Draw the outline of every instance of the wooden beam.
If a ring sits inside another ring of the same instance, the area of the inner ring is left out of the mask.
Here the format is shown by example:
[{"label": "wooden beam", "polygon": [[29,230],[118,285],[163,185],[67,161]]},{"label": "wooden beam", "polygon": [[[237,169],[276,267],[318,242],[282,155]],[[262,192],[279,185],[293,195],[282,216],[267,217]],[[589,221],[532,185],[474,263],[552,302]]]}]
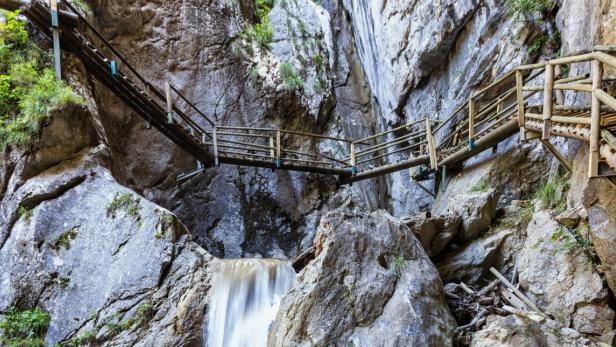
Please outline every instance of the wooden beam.
[{"label": "wooden beam", "polygon": [[437,162],[436,149],[435,141],[432,132],[431,127],[431,123],[430,119],[426,118],[425,122],[426,130],[426,134],[428,145],[428,149],[430,160],[430,168],[433,170],[437,170],[438,164]]},{"label": "wooden beam", "polygon": [[552,115],[553,99],[554,73],[554,65],[548,63],[545,70],[544,100],[543,105],[543,118],[542,139],[549,139],[550,135],[551,120],[550,119]]},{"label": "wooden beam", "polygon": [[516,69],[516,94],[518,114],[518,123],[520,130],[520,140],[525,141],[525,105],[523,92],[524,84],[524,80],[522,71]]},{"label": "wooden beam", "polygon": [[600,129],[600,116],[601,102],[596,92],[602,89],[603,65],[599,60],[592,60],[592,94],[591,113],[590,136],[589,166],[588,175],[590,177],[594,177],[598,176],[599,166]]},{"label": "wooden beam", "polygon": [[277,129],[276,132],[276,153],[275,166],[277,167],[281,167],[281,160],[282,156],[281,145],[281,133],[280,129]]},{"label": "wooden beam", "polygon": [[219,156],[218,152],[217,133],[217,127],[215,126],[213,127],[212,136],[213,142],[214,160],[214,164],[215,166],[219,166]]},{"label": "wooden beam", "polygon": [[469,100],[469,108],[468,113],[469,111],[468,118],[469,116],[468,127],[468,139],[469,149],[472,150],[475,146],[475,112],[476,114],[475,105],[476,107],[474,98],[471,97]]},{"label": "wooden beam", "polygon": [[541,142],[546,149],[559,160],[559,161],[568,172],[572,172],[572,167],[568,160],[559,152],[557,148],[556,148],[547,140],[541,139]]}]

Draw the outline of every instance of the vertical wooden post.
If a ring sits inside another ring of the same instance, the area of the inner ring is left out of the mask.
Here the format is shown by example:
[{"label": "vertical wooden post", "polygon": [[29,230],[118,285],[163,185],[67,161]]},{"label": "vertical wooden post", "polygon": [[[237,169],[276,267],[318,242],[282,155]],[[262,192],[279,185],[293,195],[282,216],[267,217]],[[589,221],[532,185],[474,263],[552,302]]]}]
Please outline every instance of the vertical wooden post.
[{"label": "vertical wooden post", "polygon": [[600,131],[601,122],[600,115],[601,102],[596,95],[596,91],[602,89],[603,65],[599,60],[592,60],[592,94],[590,134],[589,170],[588,173],[589,177],[596,177],[598,174],[599,161]]},{"label": "vertical wooden post", "polygon": [[355,142],[352,142],[350,145],[350,158],[351,172],[354,176],[357,172],[356,161],[356,155]]},{"label": "vertical wooden post", "polygon": [[469,135],[468,133],[469,139],[468,137],[469,150],[471,150],[475,148],[475,116],[476,112],[475,107],[475,101],[473,97],[472,96],[469,100]]},{"label": "vertical wooden post", "polygon": [[554,74],[554,65],[548,63],[545,68],[545,80],[544,91],[543,114],[543,120],[542,139],[546,140],[550,138],[551,120],[553,105],[553,96]]},{"label": "vertical wooden post", "polygon": [[269,139],[270,155],[274,161],[276,157],[275,154],[275,144],[274,137],[270,136]]},{"label": "vertical wooden post", "polygon": [[518,121],[520,132],[519,136],[522,141],[526,140],[525,129],[525,110],[523,90],[524,80],[522,71],[517,70],[516,73],[516,83],[517,103],[518,117]]},{"label": "vertical wooden post", "polygon": [[214,161],[215,166],[219,166],[218,148],[217,141],[217,129],[216,125],[214,125],[212,135],[213,141],[213,145],[214,157],[215,163]]},{"label": "vertical wooden post", "polygon": [[171,96],[171,88],[169,82],[166,82],[165,87],[166,96],[167,108],[167,123],[169,124],[173,124],[174,120],[173,119],[173,106]]},{"label": "vertical wooden post", "polygon": [[426,135],[428,146],[429,155],[430,161],[430,166],[432,170],[437,170],[438,163],[437,165],[436,151],[434,139],[432,132],[430,119],[426,118],[425,121],[426,131]]},{"label": "vertical wooden post", "polygon": [[51,19],[52,33],[53,46],[54,56],[54,62],[55,76],[57,80],[61,80],[61,58],[60,41],[59,34],[60,36],[59,27],[59,20],[58,11],[57,0],[50,0]]},{"label": "vertical wooden post", "polygon": [[[555,91],[556,103],[558,105],[564,105],[564,91],[562,90],[557,90]],[[560,79],[563,78],[562,73],[562,66],[560,65],[556,65],[555,67],[555,71],[556,79]]]},{"label": "vertical wooden post", "polygon": [[[145,90],[146,98],[149,100],[151,100],[151,92],[149,83],[146,83],[145,86]],[[146,120],[145,123],[146,130],[147,129],[151,129],[151,127],[152,127],[150,122]]]},{"label": "vertical wooden post", "polygon": [[280,168],[281,166],[281,133],[280,129],[277,129],[276,134],[276,155],[275,164],[277,168]]},{"label": "vertical wooden post", "polygon": [[206,143],[206,132],[203,132],[201,135],[201,143],[204,144]]}]

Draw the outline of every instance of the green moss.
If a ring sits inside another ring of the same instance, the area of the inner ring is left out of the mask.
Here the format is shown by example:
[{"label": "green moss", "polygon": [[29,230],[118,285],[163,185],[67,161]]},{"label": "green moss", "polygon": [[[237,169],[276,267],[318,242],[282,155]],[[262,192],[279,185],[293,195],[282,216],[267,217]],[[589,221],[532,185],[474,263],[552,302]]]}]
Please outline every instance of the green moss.
[{"label": "green moss", "polygon": [[280,64],[279,71],[279,75],[283,82],[285,89],[290,90],[295,90],[299,89],[303,87],[303,81],[299,75],[295,71],[292,65],[288,62],[284,62]]},{"label": "green moss", "polygon": [[88,330],[82,334],[77,337],[70,339],[69,341],[58,344],[58,347],[76,347],[89,345],[94,342],[96,341],[96,332],[93,330]]},{"label": "green moss", "polygon": [[90,6],[86,1],[87,0],[70,0],[71,4],[81,11],[87,16],[93,16],[93,12]]},{"label": "green moss", "polygon": [[123,331],[131,329],[131,328],[141,326],[146,323],[154,317],[155,311],[153,307],[150,303],[146,303],[139,306],[135,315],[123,321],[121,319],[121,314],[117,313],[114,317],[105,323],[104,325],[109,331],[112,336],[117,335]]},{"label": "green moss", "polygon": [[77,238],[78,231],[77,227],[75,227],[65,231],[59,235],[52,238],[49,244],[51,248],[57,251],[61,250],[63,247],[66,251],[70,249],[71,241]]},{"label": "green moss", "polygon": [[471,187],[469,191],[472,192],[485,192],[489,190],[490,188],[489,182],[487,180],[483,179],[481,179],[481,180]]},{"label": "green moss", "polygon": [[116,219],[118,211],[124,211],[127,216],[140,220],[140,215],[139,211],[140,207],[140,199],[137,197],[133,197],[133,194],[129,193],[117,193],[115,197],[107,207],[107,216]]},{"label": "green moss", "polygon": [[29,41],[24,20],[20,19],[19,12],[11,12],[1,11],[0,16],[5,17],[5,23],[0,22],[0,151],[10,145],[20,145],[28,143],[39,130],[40,122],[49,116],[52,112],[69,104],[84,104],[85,100],[80,96],[76,95],[71,88],[63,82],[55,79],[50,60],[47,54],[34,44]]},{"label": "green moss", "polygon": [[7,347],[40,347],[44,346],[44,337],[47,331],[50,320],[49,314],[43,310],[37,309],[21,311],[14,309],[9,310],[4,318],[0,322],[0,329],[2,332],[0,336],[0,342]]},{"label": "green moss", "polygon": [[18,217],[21,218],[23,217],[25,222],[28,223],[29,223],[32,217],[32,210],[23,206],[19,206],[17,213],[18,213]]},{"label": "green moss", "polygon": [[396,272],[396,273],[400,274],[404,268],[404,267],[406,263],[406,260],[401,254],[394,259],[394,269]]}]

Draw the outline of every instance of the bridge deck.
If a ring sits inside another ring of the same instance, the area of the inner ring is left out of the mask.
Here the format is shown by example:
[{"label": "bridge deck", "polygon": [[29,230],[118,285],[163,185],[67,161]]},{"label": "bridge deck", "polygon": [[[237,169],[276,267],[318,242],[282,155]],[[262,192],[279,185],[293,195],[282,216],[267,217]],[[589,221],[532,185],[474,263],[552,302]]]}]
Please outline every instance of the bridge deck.
[{"label": "bridge deck", "polygon": [[[574,138],[589,142],[591,151],[590,174],[596,176],[598,163],[602,159],[615,168],[616,130],[616,100],[602,88],[616,79],[603,73],[602,65],[616,66],[615,47],[597,46],[593,50],[541,63],[518,67],[495,82],[475,93],[444,120],[422,119],[361,139],[352,139],[305,133],[283,129],[246,127],[218,124],[208,117],[174,87],[167,83],[163,91],[139,74],[119,52],[68,2],[60,0],[61,47],[79,56],[87,71],[104,85],[151,125],[205,166],[228,164],[309,172],[338,176],[341,183],[349,183],[419,166],[427,172],[436,172],[441,167],[457,164],[519,133],[522,140],[530,138],[529,134],[541,133],[541,137],[545,142],[551,136]],[[0,0],[0,7],[10,10],[20,9],[25,16],[43,32],[51,36],[51,10],[40,1]],[[563,65],[592,62],[593,76],[554,77],[555,67]],[[563,106],[564,93],[586,93],[591,95],[592,103],[584,107]],[[539,77],[543,77],[545,83],[538,85]],[[540,106],[530,106],[531,101]]]}]

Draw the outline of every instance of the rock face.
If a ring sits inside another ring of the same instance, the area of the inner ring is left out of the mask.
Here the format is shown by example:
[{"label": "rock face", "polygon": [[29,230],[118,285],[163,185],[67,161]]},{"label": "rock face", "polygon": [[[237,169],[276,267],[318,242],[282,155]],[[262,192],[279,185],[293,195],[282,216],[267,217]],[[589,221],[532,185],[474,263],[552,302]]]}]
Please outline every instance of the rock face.
[{"label": "rock face", "polygon": [[470,347],[509,347],[520,346],[537,347],[541,346],[550,347],[574,347],[592,344],[590,340],[583,338],[580,333],[572,329],[562,327],[554,322],[547,324],[540,324],[524,320],[512,315],[504,317],[493,315],[488,317],[486,326],[480,331],[474,334]]},{"label": "rock face", "polygon": [[558,225],[556,221],[552,219],[548,211],[540,211],[535,214],[528,227],[527,236],[524,246],[518,257],[519,276],[520,284],[531,300],[566,326],[583,333],[600,335],[611,331],[614,318],[614,311],[608,305],[608,294],[600,275],[595,271],[591,260],[581,247],[574,244],[568,244],[566,236],[559,236],[568,232]]},{"label": "rock face", "polygon": [[8,202],[28,207],[8,228],[0,253],[3,269],[0,273],[0,311],[5,311],[12,307],[40,307],[51,313],[51,322],[46,339],[49,344],[71,340],[87,334],[95,341],[148,346],[150,341],[189,345],[198,336],[205,302],[203,295],[208,286],[208,264],[213,258],[199,247],[186,239],[186,230],[175,216],[116,183],[108,171],[96,165],[92,157],[87,156],[78,160],[65,163],[29,180],[9,197]]},{"label": "rock face", "polygon": [[452,345],[452,335],[455,324],[443,298],[442,284],[435,269],[412,232],[385,212],[355,213],[348,210],[337,210],[328,214],[322,219],[315,242],[317,256],[299,275],[298,284],[284,299],[270,335],[270,346],[305,345],[348,345],[363,346],[386,345],[423,345],[446,346]]},{"label": "rock face", "polygon": [[462,220],[462,226],[458,238],[462,240],[471,240],[481,233],[489,229],[495,216],[497,198],[496,197],[493,190],[489,190],[484,192],[473,192],[454,196],[450,198],[448,205],[448,214],[455,214],[461,216]]},{"label": "rock face", "polygon": [[436,256],[443,251],[450,241],[454,239],[459,232],[462,219],[459,215],[453,215],[427,218],[423,215],[416,216],[408,219],[403,219],[404,223],[416,234],[425,250],[430,257]]}]

